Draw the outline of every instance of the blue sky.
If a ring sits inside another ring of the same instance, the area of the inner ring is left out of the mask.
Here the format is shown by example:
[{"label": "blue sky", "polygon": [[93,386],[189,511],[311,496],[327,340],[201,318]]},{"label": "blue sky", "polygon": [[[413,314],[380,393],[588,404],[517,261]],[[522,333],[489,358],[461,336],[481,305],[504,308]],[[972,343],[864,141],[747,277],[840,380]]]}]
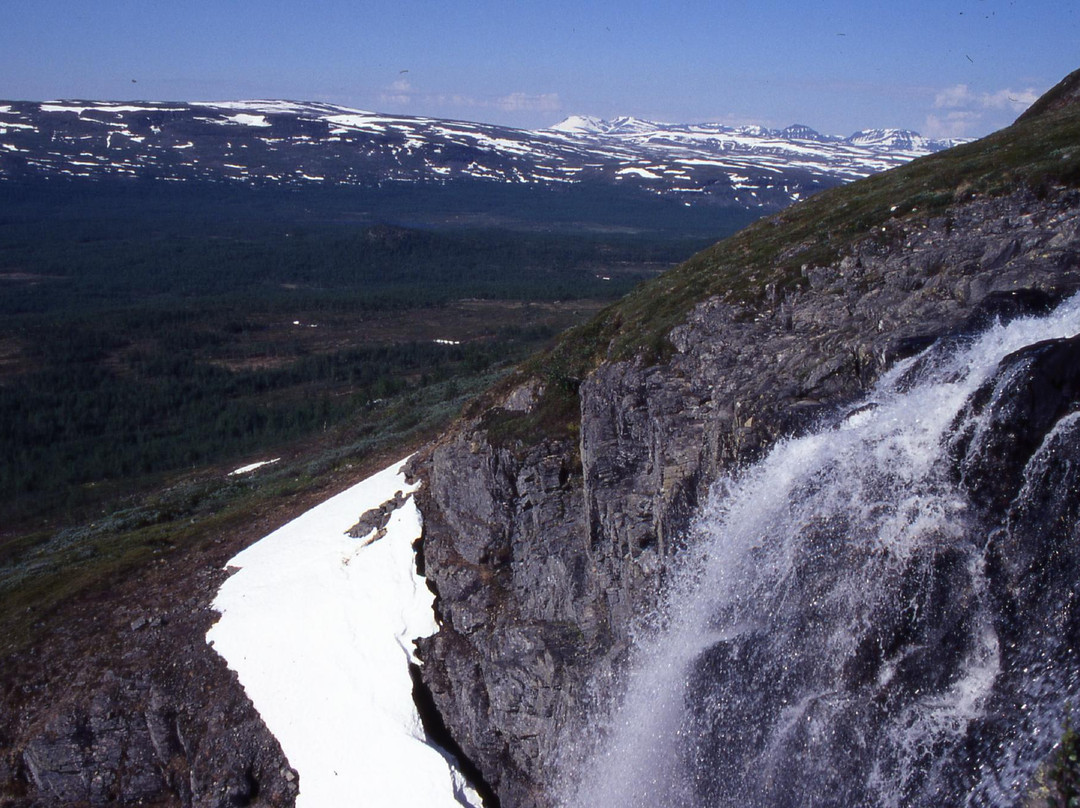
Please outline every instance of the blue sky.
[{"label": "blue sky", "polygon": [[306,3],[271,0],[4,0],[0,41],[0,99],[205,100],[272,98],[326,101],[382,112],[457,118],[529,127],[547,126],[571,114],[629,115],[674,122],[757,123],[779,127],[798,122],[833,135],[869,127],[905,127],[933,136],[979,136],[1009,123],[1034,97],[1080,66],[1080,3],[1075,0],[950,0],[778,2],[774,0],[568,1],[310,0]]}]

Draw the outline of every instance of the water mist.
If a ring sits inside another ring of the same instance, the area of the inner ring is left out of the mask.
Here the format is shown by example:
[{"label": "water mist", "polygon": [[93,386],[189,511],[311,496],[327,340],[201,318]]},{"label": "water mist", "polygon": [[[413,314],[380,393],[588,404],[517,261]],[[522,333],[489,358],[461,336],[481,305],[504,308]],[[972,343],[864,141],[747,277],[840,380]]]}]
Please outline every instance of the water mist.
[{"label": "water mist", "polygon": [[[977,478],[995,450],[988,436],[1031,362],[1005,358],[1042,341],[1068,338],[1080,331],[1080,303],[1073,299],[1045,318],[1014,320],[970,339],[952,339],[894,367],[860,404],[803,437],[781,441],[764,460],[717,482],[692,528],[690,547],[679,560],[663,607],[662,630],[639,640],[625,692],[589,760],[580,768],[569,804],[594,808],[638,806],[880,806],[1013,804],[1024,795],[1035,766],[1057,740],[1067,701],[1078,692],[1069,595],[1057,606],[1039,590],[1052,576],[1043,560],[1023,561],[1021,551],[1074,529],[1075,480],[1070,455],[1080,459],[1077,414],[1062,416],[1024,462],[1018,494],[996,506]],[[1052,507],[1071,512],[1049,519]]]}]

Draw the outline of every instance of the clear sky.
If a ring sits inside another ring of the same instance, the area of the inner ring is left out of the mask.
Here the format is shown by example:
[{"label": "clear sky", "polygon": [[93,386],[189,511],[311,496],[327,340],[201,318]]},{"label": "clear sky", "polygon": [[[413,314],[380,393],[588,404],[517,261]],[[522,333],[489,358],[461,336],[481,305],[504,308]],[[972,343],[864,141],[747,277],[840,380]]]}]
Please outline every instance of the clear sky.
[{"label": "clear sky", "polygon": [[1080,65],[1080,0],[803,0],[794,3],[775,0],[545,0],[259,0],[3,0],[0,28],[0,98],[30,100],[73,98],[186,101],[261,98],[326,101],[375,111],[465,119],[533,128],[550,125],[573,113],[609,117],[629,115],[671,122],[757,123],[779,127],[799,122],[833,135],[871,127],[904,127],[932,136],[976,136],[1007,125],[1035,97]]}]

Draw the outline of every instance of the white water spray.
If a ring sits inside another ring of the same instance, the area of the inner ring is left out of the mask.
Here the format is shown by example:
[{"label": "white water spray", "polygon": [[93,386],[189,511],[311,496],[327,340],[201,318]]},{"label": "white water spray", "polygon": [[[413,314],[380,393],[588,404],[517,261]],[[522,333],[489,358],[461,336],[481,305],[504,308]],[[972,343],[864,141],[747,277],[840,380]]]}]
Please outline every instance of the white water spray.
[{"label": "white water spray", "polygon": [[[880,805],[980,804],[1018,798],[1024,777],[1006,769],[1013,756],[1004,747],[985,754],[989,775],[953,773],[948,762],[969,749],[1002,671],[1003,645],[989,608],[984,532],[974,522],[969,494],[957,483],[949,445],[959,431],[977,434],[986,427],[965,409],[974,392],[992,377],[1004,356],[1034,343],[1080,333],[1080,300],[1072,299],[1048,317],[1019,319],[946,350],[940,346],[894,367],[847,417],[805,437],[781,441],[762,462],[716,484],[707,505],[694,522],[691,541],[664,602],[664,630],[640,643],[626,693],[568,803],[585,808],[625,808],[629,806]],[[1046,697],[1048,714],[1062,705],[1066,692]],[[1048,687],[1032,682],[1033,700]]]}]

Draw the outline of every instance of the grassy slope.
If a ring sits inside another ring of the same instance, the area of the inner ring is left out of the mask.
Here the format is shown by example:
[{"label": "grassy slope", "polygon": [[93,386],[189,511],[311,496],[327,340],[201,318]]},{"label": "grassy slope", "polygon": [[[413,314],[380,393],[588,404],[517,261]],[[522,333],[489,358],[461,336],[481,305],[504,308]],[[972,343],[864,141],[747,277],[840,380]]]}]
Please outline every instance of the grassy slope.
[{"label": "grassy slope", "polygon": [[[548,383],[539,411],[519,417],[517,429],[507,422],[515,417],[506,415],[498,425],[508,436],[528,436],[537,425],[546,425],[557,432],[572,428],[576,401],[568,400],[580,381],[602,360],[638,357],[658,362],[672,349],[666,337],[700,301],[717,295],[728,303],[753,307],[772,289],[779,293],[804,283],[802,266],[823,266],[837,259],[856,242],[868,238],[890,219],[911,219],[943,215],[951,204],[979,195],[1006,195],[1025,185],[1038,194],[1055,187],[1080,188],[1080,106],[1074,103],[1023,119],[986,138],[942,152],[852,184],[824,192],[767,219],[760,220],[655,279],[641,285],[586,324],[571,330],[550,352],[524,369]],[[1079,75],[1075,73],[1046,95],[1051,99]]]}]

